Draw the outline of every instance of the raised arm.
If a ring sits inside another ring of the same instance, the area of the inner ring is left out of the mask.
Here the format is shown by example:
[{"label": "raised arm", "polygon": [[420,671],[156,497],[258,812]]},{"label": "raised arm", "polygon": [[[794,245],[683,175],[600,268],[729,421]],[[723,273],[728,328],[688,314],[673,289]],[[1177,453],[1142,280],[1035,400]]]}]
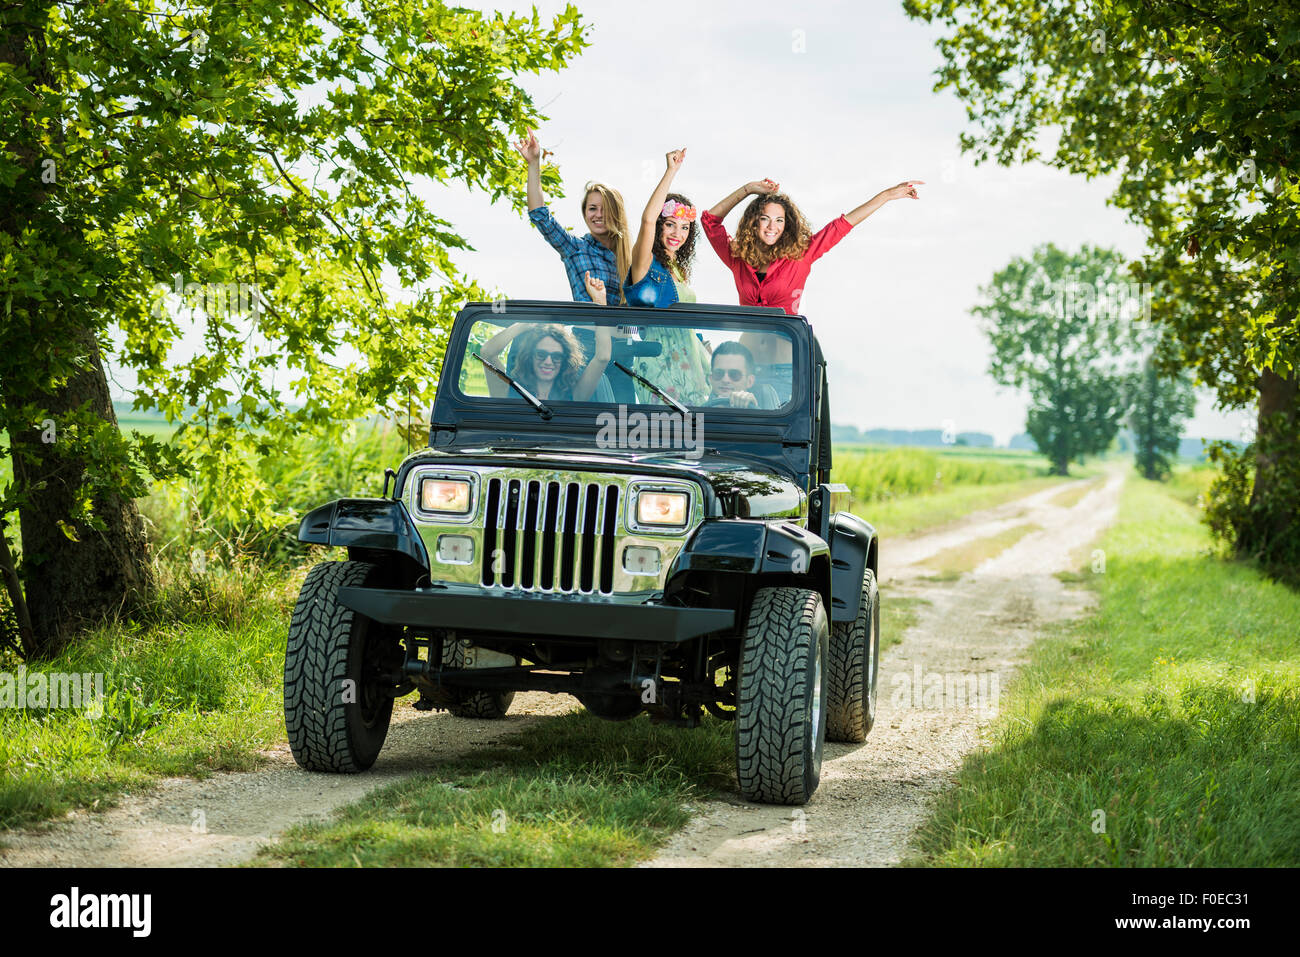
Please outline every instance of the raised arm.
[{"label": "raised arm", "polygon": [[686,149],[684,148],[666,153],[666,170],[651,196],[643,212],[640,228],[632,251],[628,283],[635,283],[644,279],[649,270],[653,255],[653,249],[658,220],[674,178],[683,163]]},{"label": "raised arm", "polygon": [[514,144],[515,149],[524,157],[528,164],[527,187],[528,209],[531,211],[545,205],[545,198],[541,188],[540,177],[540,166],[542,150],[534,132],[530,131],[526,139],[519,141]]},{"label": "raised arm", "polygon": [[776,192],[779,188],[779,184],[770,179],[750,182],[735,190],[708,210],[710,214],[721,220],[725,218],[746,196],[770,192]]},{"label": "raised arm", "polygon": [[598,324],[595,328],[595,353],[573,389],[573,397],[575,401],[586,401],[593,396],[612,356],[612,347],[611,326]]},{"label": "raised arm", "polygon": [[906,197],[919,199],[914,186],[923,185],[925,181],[906,181],[893,187],[883,190],[864,203],[844,215],[851,226],[856,226],[889,201]]},{"label": "raised arm", "polygon": [[[500,367],[499,357],[509,343],[527,328],[527,322],[517,322],[492,336],[480,349],[479,353],[482,357]],[[485,369],[486,378],[489,394],[494,397],[501,397],[506,395],[510,388],[507,383],[494,373]]]}]

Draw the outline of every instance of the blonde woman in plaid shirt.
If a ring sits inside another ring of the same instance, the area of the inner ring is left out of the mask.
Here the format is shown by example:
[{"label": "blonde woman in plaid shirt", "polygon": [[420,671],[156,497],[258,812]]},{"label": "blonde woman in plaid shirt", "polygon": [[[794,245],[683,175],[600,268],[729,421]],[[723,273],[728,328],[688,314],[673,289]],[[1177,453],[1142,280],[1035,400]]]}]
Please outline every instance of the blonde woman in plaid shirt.
[{"label": "blonde woman in plaid shirt", "polygon": [[623,200],[617,190],[599,183],[588,183],[584,193],[582,213],[590,233],[576,237],[561,226],[547,208],[540,182],[541,148],[534,133],[530,132],[527,138],[513,145],[528,163],[527,195],[530,219],[563,260],[573,297],[577,301],[591,301],[583,280],[588,272],[603,283],[611,302],[623,303],[622,280],[630,267],[631,249]]}]

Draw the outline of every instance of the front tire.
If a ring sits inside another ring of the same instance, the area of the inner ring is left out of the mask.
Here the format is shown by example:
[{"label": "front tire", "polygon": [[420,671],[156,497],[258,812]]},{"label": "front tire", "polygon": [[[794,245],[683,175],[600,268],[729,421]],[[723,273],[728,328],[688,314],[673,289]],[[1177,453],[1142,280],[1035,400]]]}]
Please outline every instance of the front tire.
[{"label": "front tire", "polygon": [[736,740],[737,774],[742,795],[748,800],[775,804],[804,804],[811,798],[819,783],[826,726],[825,709],[829,631],[826,612],[818,592],[797,587],[770,587],[757,590],[751,605],[741,652],[737,697]]},{"label": "front tire", "polygon": [[827,719],[827,738],[832,741],[862,743],[873,726],[876,710],[879,663],[879,594],[873,570],[866,568],[864,574],[857,615],[853,622],[835,622],[832,627],[830,643]]},{"label": "front tire", "polygon": [[387,736],[394,700],[390,690],[377,677],[392,643],[382,626],[338,602],[337,593],[341,587],[374,584],[380,569],[371,563],[347,561],[318,563],[306,576],[291,618],[286,651],[284,681],[285,722],[290,746],[296,762],[306,770],[341,773],[361,772],[372,766]]}]

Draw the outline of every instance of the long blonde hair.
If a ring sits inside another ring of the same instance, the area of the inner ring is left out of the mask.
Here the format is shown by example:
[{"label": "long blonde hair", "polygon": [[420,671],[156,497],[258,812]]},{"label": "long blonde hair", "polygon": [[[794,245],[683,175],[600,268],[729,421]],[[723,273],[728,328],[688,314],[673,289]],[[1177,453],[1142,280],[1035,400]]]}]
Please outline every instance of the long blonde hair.
[{"label": "long blonde hair", "polygon": [[624,202],[620,193],[615,189],[600,183],[591,182],[586,185],[580,207],[580,213],[585,223],[585,208],[589,195],[593,192],[600,194],[603,200],[605,224],[614,239],[613,246],[616,262],[617,275],[620,286],[620,302],[627,303],[624,291],[630,270],[631,244]]}]

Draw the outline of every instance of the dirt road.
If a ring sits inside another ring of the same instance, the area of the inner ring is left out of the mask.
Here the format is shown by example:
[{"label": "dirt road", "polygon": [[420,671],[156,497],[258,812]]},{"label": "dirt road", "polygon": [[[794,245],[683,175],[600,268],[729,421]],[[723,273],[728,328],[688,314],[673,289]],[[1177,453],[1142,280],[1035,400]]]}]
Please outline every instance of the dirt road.
[{"label": "dirt road", "polygon": [[[1072,506],[1065,508],[1050,501],[1085,483],[1060,486],[972,516],[942,531],[881,547],[882,602],[905,596],[926,599],[915,625],[882,656],[876,724],[863,745],[827,743],[820,787],[810,804],[795,810],[736,801],[708,802],[696,808],[697,816],[649,866],[887,866],[899,863],[935,795],[950,785],[963,757],[977,746],[981,730],[996,714],[996,699],[1045,622],[1078,616],[1091,603],[1091,591],[1064,585],[1053,573],[1078,567],[1074,559],[1115,516],[1123,474],[1114,470]],[[956,581],[939,581],[933,568],[921,564],[944,553],[1025,525],[1039,526]]]},{"label": "dirt road", "polygon": [[[1062,585],[1052,573],[1071,567],[1070,554],[1087,545],[1114,516],[1122,475],[1115,472],[1070,508],[1050,502],[1070,486],[1061,486],[972,516],[942,531],[892,543],[881,549],[883,600],[910,595],[927,600],[914,627],[882,656],[877,723],[864,745],[827,744],[821,786],[812,803],[798,810],[722,801],[697,806],[697,818],[648,866],[887,865],[898,862],[932,795],[944,788],[992,715],[989,707],[1044,622],[1079,614],[1089,593]],[[426,768],[429,754],[448,755],[486,745],[545,716],[577,707],[569,696],[519,694],[507,721],[473,721],[399,706],[385,747],[371,774],[348,776],[304,774],[295,767],[286,746],[270,754],[271,766],[261,772],[217,774],[206,780],[172,779],[105,812],[80,812],[41,828],[0,834],[0,866],[222,866],[244,861],[294,822],[318,818],[384,784]],[[934,570],[921,564],[954,549],[1031,523],[1040,527],[956,581],[932,581]],[[957,679],[942,695],[931,694],[934,674]]]}]

